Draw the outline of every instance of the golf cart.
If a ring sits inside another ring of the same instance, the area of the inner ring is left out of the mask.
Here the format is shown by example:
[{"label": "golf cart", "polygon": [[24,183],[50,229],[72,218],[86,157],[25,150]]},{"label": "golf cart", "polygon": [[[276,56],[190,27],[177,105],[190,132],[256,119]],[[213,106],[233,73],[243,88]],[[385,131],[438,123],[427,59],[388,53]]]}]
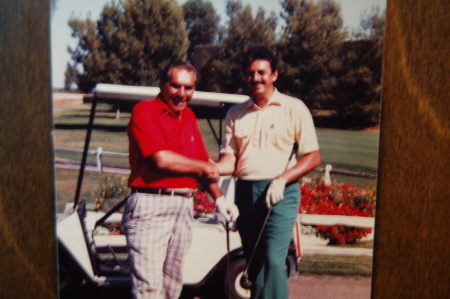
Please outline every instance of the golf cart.
[{"label": "golf cart", "polygon": [[[104,233],[105,225],[121,223],[122,214],[117,211],[125,204],[126,198],[107,212],[99,212],[87,209],[85,200],[80,199],[80,191],[87,162],[87,157],[97,103],[106,101],[111,103],[117,100],[116,104],[155,98],[160,88],[127,86],[106,84],[98,84],[93,91],[92,104],[74,203],[68,204],[64,212],[58,216],[57,223],[58,254],[59,260],[59,282],[61,298],[83,285],[125,287],[130,287],[130,278],[125,236],[121,234],[112,234]],[[185,260],[183,282],[184,280],[184,294],[201,294],[202,298],[250,298],[250,291],[240,285],[241,277],[246,267],[241,241],[238,232],[232,230],[222,221],[221,214],[216,214],[194,219],[192,244]],[[227,110],[231,105],[245,101],[249,98],[244,96],[196,91],[189,106],[202,117],[216,116],[221,121]],[[297,263],[300,256],[298,237],[298,226],[296,226],[297,233],[289,250],[286,264],[288,276],[297,275]],[[234,177],[224,176],[218,181],[225,196],[234,200]],[[208,117],[208,122],[216,140],[220,142],[220,132],[217,134]]]}]

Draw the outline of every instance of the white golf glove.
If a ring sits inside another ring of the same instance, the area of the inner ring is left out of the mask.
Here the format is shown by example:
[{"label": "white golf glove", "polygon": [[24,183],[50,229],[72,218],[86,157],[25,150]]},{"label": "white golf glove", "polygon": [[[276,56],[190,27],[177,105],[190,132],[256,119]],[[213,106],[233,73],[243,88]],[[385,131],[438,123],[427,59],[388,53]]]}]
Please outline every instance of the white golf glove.
[{"label": "white golf glove", "polygon": [[220,196],[215,202],[216,207],[218,212],[222,214],[226,219],[229,222],[236,221],[239,215],[239,211],[236,205],[232,202],[228,200],[223,196]]},{"label": "white golf glove", "polygon": [[285,179],[281,177],[282,178],[275,179],[271,182],[268,188],[266,196],[266,205],[268,209],[269,209],[275,205],[279,202],[284,198],[284,191],[286,183]]}]

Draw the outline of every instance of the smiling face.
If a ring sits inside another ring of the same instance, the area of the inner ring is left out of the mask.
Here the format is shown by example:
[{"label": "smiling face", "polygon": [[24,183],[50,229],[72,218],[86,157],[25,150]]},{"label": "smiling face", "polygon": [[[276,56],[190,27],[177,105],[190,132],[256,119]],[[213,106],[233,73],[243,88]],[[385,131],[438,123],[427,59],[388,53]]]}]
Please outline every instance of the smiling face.
[{"label": "smiling face", "polygon": [[196,76],[195,72],[187,69],[178,67],[175,67],[170,70],[169,74],[168,79],[165,83],[160,83],[160,89],[162,96],[163,100],[176,115],[180,115],[180,114],[187,106],[192,98],[195,90]]},{"label": "smiling face", "polygon": [[254,61],[247,67],[246,74],[246,81],[252,92],[252,96],[256,102],[267,102],[273,94],[274,90],[274,82],[277,80],[278,74],[277,70],[273,72],[270,63],[266,60],[259,59]]}]

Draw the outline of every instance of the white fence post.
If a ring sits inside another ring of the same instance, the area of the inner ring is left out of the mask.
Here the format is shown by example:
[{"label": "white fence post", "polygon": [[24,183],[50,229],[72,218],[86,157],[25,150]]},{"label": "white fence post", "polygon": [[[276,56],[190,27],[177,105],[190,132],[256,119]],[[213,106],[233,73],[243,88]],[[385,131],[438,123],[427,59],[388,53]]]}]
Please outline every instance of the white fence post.
[{"label": "white fence post", "polygon": [[332,169],[332,165],[330,164],[326,164],[325,170],[325,174],[324,181],[325,185],[331,185],[331,175],[330,173]]},{"label": "white fence post", "polygon": [[120,119],[120,104],[117,104],[116,109],[115,119]]},{"label": "white fence post", "polygon": [[102,151],[102,147],[98,147],[96,153],[96,160],[97,168],[100,173],[102,173],[102,160],[101,162],[102,156],[101,158]]}]

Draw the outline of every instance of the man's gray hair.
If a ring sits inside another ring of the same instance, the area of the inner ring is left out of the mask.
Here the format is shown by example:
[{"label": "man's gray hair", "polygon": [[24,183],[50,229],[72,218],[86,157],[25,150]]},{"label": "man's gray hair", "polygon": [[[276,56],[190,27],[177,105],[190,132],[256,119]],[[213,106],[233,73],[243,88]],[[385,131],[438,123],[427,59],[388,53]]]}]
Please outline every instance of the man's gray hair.
[{"label": "man's gray hair", "polygon": [[175,68],[182,69],[189,71],[194,73],[197,81],[197,71],[195,67],[191,64],[187,62],[181,61],[175,61],[166,66],[162,72],[161,71],[160,80],[162,84],[163,84],[167,83],[170,79],[170,71]]}]

